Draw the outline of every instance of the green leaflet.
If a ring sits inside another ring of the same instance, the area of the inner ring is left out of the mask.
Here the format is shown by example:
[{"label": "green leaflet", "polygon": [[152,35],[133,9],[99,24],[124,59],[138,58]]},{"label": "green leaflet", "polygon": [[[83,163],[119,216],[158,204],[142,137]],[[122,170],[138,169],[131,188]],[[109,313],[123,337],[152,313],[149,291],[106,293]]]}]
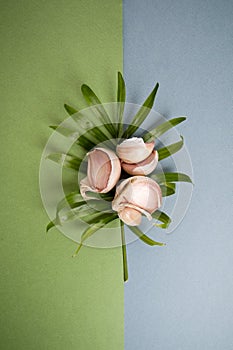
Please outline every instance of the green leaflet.
[{"label": "green leaflet", "polygon": [[[70,193],[66,196],[59,202],[57,206],[57,210],[59,211],[63,208],[67,206],[67,205],[70,206],[75,203],[84,201],[86,203],[90,203],[94,205],[94,200],[89,200],[85,201],[79,191],[75,191]],[[97,199],[96,204],[98,206],[102,199],[102,201],[112,201],[113,197],[113,195],[109,193],[102,193],[104,194],[92,192],[87,192],[87,197],[88,195],[88,194]]]},{"label": "green leaflet", "polygon": [[185,182],[192,183],[192,181],[188,175],[182,173],[176,172],[170,172],[166,173],[159,173],[150,175],[150,177],[154,179],[155,181],[159,183],[170,182]]},{"label": "green leaflet", "polygon": [[131,123],[125,131],[123,135],[124,138],[128,138],[134,134],[135,132],[140,126],[146,118],[150,111],[153,106],[154,102],[159,86],[158,82],[155,87],[142,106],[132,120]]},{"label": "green leaflet", "polygon": [[72,130],[61,126],[55,125],[51,125],[48,127],[54,130],[62,135],[66,137],[71,137],[75,135],[75,130]]},{"label": "green leaflet", "polygon": [[161,191],[162,191],[162,195],[163,197],[168,196],[175,194],[176,188],[176,184],[172,183],[164,183],[160,185]]},{"label": "green leaflet", "polygon": [[108,131],[109,131],[113,138],[114,137],[116,136],[116,131],[105,109],[101,103],[101,102],[99,99],[90,87],[85,84],[84,83],[81,87],[81,90],[84,97],[89,106],[95,106],[95,109],[99,115],[100,119],[103,124],[108,124],[106,125],[105,126]]},{"label": "green leaflet", "polygon": [[79,111],[77,111],[77,110],[70,106],[66,104],[64,104],[64,107],[68,114],[71,116]]},{"label": "green leaflet", "polygon": [[[92,218],[91,215],[87,214],[85,216],[81,216],[82,219],[87,223],[91,225],[93,224],[94,225],[97,223],[101,222],[108,223],[109,218],[115,217],[113,218],[118,218],[118,215],[111,210],[110,209],[102,209],[101,211],[100,207],[98,210],[92,209],[93,211]],[[88,214],[88,209],[87,212]],[[95,214],[94,211],[94,210],[95,210]],[[103,211],[105,210],[105,212]],[[108,212],[106,211],[108,210]]]},{"label": "green leaflet", "polygon": [[86,149],[87,152],[93,148],[94,146],[95,148],[96,143],[92,141],[94,140],[89,140],[86,136],[83,135],[79,137],[76,142],[78,146],[79,144],[82,148]]},{"label": "green leaflet", "polygon": [[89,151],[90,150],[97,145],[105,141],[105,147],[112,148],[110,149],[115,149],[115,145],[111,137],[107,132],[106,134],[107,128],[106,129],[107,124],[105,124],[105,125],[93,127],[94,128],[90,129],[84,133],[77,139],[77,143]]},{"label": "green leaflet", "polygon": [[105,141],[109,140],[106,144],[110,147],[115,147],[115,144],[110,140],[108,139],[112,137],[110,135],[105,133],[105,126],[96,126],[86,131],[84,130],[82,135],[80,137],[79,135],[81,128],[79,125],[79,131],[72,130],[67,128],[55,125],[49,127],[54,130],[55,130],[62,135],[66,137],[74,138],[76,141],[76,143],[87,150],[89,150],[98,144]]},{"label": "green leaflet", "polygon": [[[94,147],[98,144],[104,141],[109,140],[109,135],[107,135],[101,130],[105,127],[103,126],[97,127],[93,127],[93,128],[83,132],[84,133],[80,136],[79,137],[79,133],[81,129],[79,125],[79,132],[77,131],[56,125],[51,125],[50,128],[57,131],[57,132],[66,137],[72,138],[76,139],[76,143],[86,150],[87,151],[93,148]],[[114,149],[115,145],[113,145],[112,141],[109,141],[109,148],[110,146]]]},{"label": "green leaflet", "polygon": [[126,89],[124,80],[122,75],[119,71],[118,73],[118,83],[117,98],[117,102],[119,103],[117,107],[118,117],[118,137],[122,137],[123,125],[122,123],[123,121],[124,108],[126,96]]},{"label": "green leaflet", "polygon": [[126,244],[125,237],[124,224],[121,220],[120,222],[121,228],[121,234],[122,250],[123,266],[123,271],[124,281],[125,283],[128,279],[128,274],[127,257]]},{"label": "green leaflet", "polygon": [[117,214],[111,214],[113,215],[108,215],[108,217],[101,220],[101,219],[97,222],[95,223],[91,226],[86,229],[83,233],[81,237],[81,241],[78,247],[73,256],[73,257],[77,256],[77,255],[81,248],[84,242],[85,241],[97,231],[102,228],[110,222],[119,218]]},{"label": "green leaflet", "polygon": [[179,141],[163,148],[157,149],[157,150],[159,157],[159,161],[168,157],[177,152],[182,148],[184,143],[183,138],[181,135],[181,141]]},{"label": "green leaflet", "polygon": [[[69,206],[63,208],[67,209],[64,214],[61,215],[64,217],[65,215],[65,220],[63,219],[63,223],[77,218],[81,219],[87,223],[91,224],[96,223],[96,220],[104,219],[105,218],[112,214],[113,210],[112,212],[111,206],[109,202],[101,201],[90,200],[87,202],[74,202]],[[60,223],[60,214],[59,216],[60,210],[57,214]]]},{"label": "green leaflet", "polygon": [[162,222],[162,224],[153,224],[156,226],[164,229],[168,227],[169,226],[171,222],[171,218],[165,213],[159,210],[155,211],[152,215],[152,218],[158,220]]},{"label": "green leaflet", "polygon": [[137,236],[138,236],[140,240],[141,240],[145,243],[151,246],[157,245],[162,246],[166,245],[165,244],[160,242],[157,242],[153,240],[143,233],[138,227],[134,226],[128,226],[131,231]]},{"label": "green leaflet", "polygon": [[52,220],[51,222],[49,222],[46,228],[46,232],[47,232],[53,227],[56,225]]},{"label": "green leaflet", "polygon": [[74,191],[65,196],[57,205],[56,216],[58,216],[58,214],[62,209],[66,207],[70,207],[75,203],[86,203],[81,195],[79,191]]},{"label": "green leaflet", "polygon": [[97,193],[89,191],[86,192],[87,197],[95,197],[96,201],[97,200],[112,201],[114,197],[115,193],[114,190],[112,190],[107,193]]},{"label": "green leaflet", "polygon": [[159,125],[150,131],[146,133],[143,137],[143,138],[145,142],[150,142],[154,141],[155,138],[157,138],[163,134],[170,129],[177,125],[186,120],[186,117],[178,117],[170,120]]},{"label": "green leaflet", "polygon": [[49,159],[63,166],[64,167],[72,169],[77,171],[82,161],[82,159],[80,159],[74,156],[66,154],[58,153],[53,153],[49,155],[48,155],[47,159]]},{"label": "green leaflet", "polygon": [[[61,225],[67,222],[72,220],[79,219],[89,224],[94,224],[106,219],[113,215],[117,215],[112,213],[111,207],[109,203],[104,201],[88,201],[89,204],[80,200],[75,202],[71,201],[70,207],[65,201],[65,197],[60,203],[60,205],[57,209],[56,218],[50,222],[47,226],[47,233],[53,226]],[[68,209],[61,214],[60,213],[64,209]]]}]

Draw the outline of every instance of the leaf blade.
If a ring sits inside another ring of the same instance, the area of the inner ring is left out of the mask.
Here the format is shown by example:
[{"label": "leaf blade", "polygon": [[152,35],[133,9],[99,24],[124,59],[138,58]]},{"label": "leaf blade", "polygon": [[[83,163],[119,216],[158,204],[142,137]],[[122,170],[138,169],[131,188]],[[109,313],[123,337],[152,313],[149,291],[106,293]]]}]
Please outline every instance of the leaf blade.
[{"label": "leaf blade", "polygon": [[168,183],[175,182],[187,182],[193,184],[193,183],[190,177],[187,175],[183,173],[177,172],[166,172],[168,173],[163,173],[151,174],[150,177],[151,177],[156,181],[159,183],[170,182]]},{"label": "leaf blade", "polygon": [[77,249],[73,255],[73,257],[76,257],[80,250],[83,245],[84,242],[96,232],[103,227],[108,223],[116,219],[118,219],[118,217],[116,214],[113,218],[113,216],[108,218],[108,219],[103,222],[99,222],[93,225],[88,227],[83,233],[81,237],[81,241]]},{"label": "leaf blade", "polygon": [[124,281],[125,283],[128,279],[128,273],[127,256],[126,244],[125,237],[124,224],[121,220],[120,224],[121,228],[121,234],[122,250],[123,266],[123,273]]},{"label": "leaf blade", "polygon": [[57,225],[53,222],[55,221],[51,221],[47,224],[46,229],[46,233],[52,228],[56,226]]},{"label": "leaf blade", "polygon": [[122,75],[119,71],[118,74],[118,84],[117,97],[118,107],[117,105],[118,123],[118,137],[121,137],[122,132],[123,128],[122,121],[123,123],[123,118],[124,110],[126,95],[126,88],[123,76]]},{"label": "leaf blade", "polygon": [[46,158],[53,161],[64,167],[75,170],[77,171],[82,161],[83,160],[79,158],[72,155],[65,154],[61,153],[53,153],[49,155]]},{"label": "leaf blade", "polygon": [[169,226],[171,222],[171,218],[165,213],[159,210],[157,210],[153,213],[152,214],[152,218],[153,218],[162,222],[162,224],[153,224],[156,226],[164,229],[169,227]]},{"label": "leaf blade", "polygon": [[159,242],[155,241],[143,233],[138,227],[134,226],[128,226],[131,231],[141,240],[145,243],[151,246],[157,245],[159,246],[163,246],[166,244]]},{"label": "leaf blade", "polygon": [[181,141],[179,141],[175,143],[169,145],[165,147],[158,149],[157,150],[159,158],[159,162],[160,161],[176,153],[182,148],[184,143],[183,138],[181,135]]},{"label": "leaf blade", "polygon": [[105,123],[106,128],[114,138],[116,135],[116,131],[113,125],[111,120],[101,102],[97,96],[94,92],[88,85],[84,84],[81,87],[81,89],[83,96],[88,104],[88,105],[93,106],[95,106],[95,110],[98,112],[100,119],[101,120],[104,125]]},{"label": "leaf blade", "polygon": [[148,115],[150,111],[153,106],[156,95],[159,87],[159,83],[157,83],[152,91],[145,101],[142,106],[136,114],[132,120],[131,123],[125,131],[123,135],[124,138],[127,138],[133,135],[133,134],[140,126],[146,118]]},{"label": "leaf blade", "polygon": [[162,184],[160,184],[160,186],[162,193],[162,197],[170,196],[174,194],[175,194],[176,190],[176,184],[174,183],[170,183],[166,182]]},{"label": "leaf blade", "polygon": [[75,133],[75,131],[58,125],[51,125],[48,127],[55,131],[66,137],[70,137],[74,135]]},{"label": "leaf blade", "polygon": [[67,113],[71,116],[79,111],[76,110],[76,109],[71,106],[67,105],[69,104],[64,104],[64,107]]},{"label": "leaf blade", "polygon": [[154,141],[155,138],[157,138],[169,130],[182,122],[186,120],[186,117],[178,117],[170,120],[159,125],[150,131],[146,133],[143,137],[144,141],[146,142],[150,142]]}]

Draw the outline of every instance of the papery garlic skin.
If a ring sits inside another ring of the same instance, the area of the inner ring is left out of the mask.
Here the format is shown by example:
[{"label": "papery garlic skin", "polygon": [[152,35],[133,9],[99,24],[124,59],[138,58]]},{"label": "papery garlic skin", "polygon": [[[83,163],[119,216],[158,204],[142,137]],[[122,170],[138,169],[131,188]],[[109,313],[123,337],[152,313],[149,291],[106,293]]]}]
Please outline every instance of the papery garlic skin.
[{"label": "papery garlic skin", "polygon": [[162,202],[162,193],[160,187],[157,182],[148,177],[142,176],[133,176],[123,181],[118,185],[116,189],[116,193],[114,199],[112,203],[112,209],[118,212],[119,217],[128,225],[133,226],[137,226],[140,222],[138,213],[127,211],[129,212],[124,212],[126,208],[135,210],[141,214],[146,216],[150,220],[152,219],[151,214],[155,211],[161,206]]},{"label": "papery garlic skin", "polygon": [[137,210],[132,208],[126,207],[125,207],[120,211],[118,212],[119,218],[126,224],[132,226],[136,226],[140,225],[142,217],[142,214]]},{"label": "papery garlic skin", "polygon": [[121,164],[122,167],[128,174],[133,175],[147,175],[153,172],[156,167],[158,163],[158,153],[155,149],[146,159],[140,162],[133,164],[131,164],[123,162]]},{"label": "papery garlic skin", "polygon": [[88,191],[99,193],[106,193],[110,191],[114,187],[118,181],[120,177],[121,171],[121,166],[120,161],[116,154],[111,150],[99,147],[88,153],[88,158],[87,177],[80,181],[80,192],[84,199],[92,199],[85,194]]},{"label": "papery garlic skin", "polygon": [[155,144],[155,142],[145,143],[142,138],[132,137],[134,138],[127,139],[125,140],[116,147],[116,151],[119,158],[125,163],[131,164],[140,162],[146,159],[152,152],[154,148]]}]

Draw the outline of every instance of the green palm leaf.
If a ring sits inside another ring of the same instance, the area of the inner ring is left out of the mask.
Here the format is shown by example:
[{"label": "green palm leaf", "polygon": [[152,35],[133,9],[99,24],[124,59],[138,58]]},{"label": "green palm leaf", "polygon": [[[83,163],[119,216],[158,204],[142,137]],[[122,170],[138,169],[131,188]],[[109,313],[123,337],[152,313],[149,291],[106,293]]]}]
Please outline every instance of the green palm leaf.
[{"label": "green palm leaf", "polygon": [[75,135],[75,130],[73,130],[57,125],[51,125],[48,127],[54,130],[62,135],[66,137],[71,137]]},{"label": "green palm leaf", "polygon": [[126,243],[125,239],[124,224],[121,220],[120,224],[121,226],[121,235],[122,249],[123,265],[123,271],[124,281],[125,283],[128,279],[128,275],[127,258]]},{"label": "green palm leaf", "polygon": [[77,171],[82,161],[83,160],[79,158],[68,154],[58,153],[53,153],[49,155],[48,155],[47,159],[49,159],[63,166],[63,167],[72,169]]},{"label": "green palm leaf", "polygon": [[150,111],[153,106],[154,102],[159,86],[158,82],[155,87],[152,91],[151,93],[143,104],[142,106],[132,120],[131,123],[125,131],[123,135],[124,138],[128,138],[134,134],[135,132],[140,126],[146,118],[148,115]]},{"label": "green palm leaf", "polygon": [[158,210],[153,213],[152,214],[152,218],[160,221],[161,222],[163,223],[161,224],[153,224],[156,226],[164,229],[168,227],[169,226],[171,222],[171,218],[165,213],[159,210]]},{"label": "green palm leaf", "polygon": [[176,172],[169,172],[165,173],[159,173],[150,175],[155,181],[159,183],[170,182],[185,182],[192,183],[192,181],[188,175],[182,173]]},{"label": "green palm leaf", "polygon": [[[79,219],[89,224],[93,224],[97,223],[101,220],[106,219],[116,214],[112,212],[111,206],[109,202],[101,201],[97,201],[95,200],[86,202],[82,200],[79,197],[78,193],[73,192],[71,200],[71,195],[69,195],[59,202],[56,213],[56,218],[49,223],[46,230],[47,232],[55,226],[60,226],[65,223],[73,220]],[[69,204],[65,199],[68,198]]]},{"label": "green palm leaf", "polygon": [[105,147],[112,148],[110,149],[115,149],[115,144],[112,139],[111,141],[111,136],[105,132],[106,124],[105,125],[98,127],[97,126],[87,131],[77,139],[77,143],[88,150],[88,151],[100,143],[104,142],[105,140]]},{"label": "green palm leaf", "polygon": [[47,232],[52,228],[57,225],[56,224],[56,223],[52,221],[50,222],[49,222],[46,228],[46,232]]},{"label": "green palm leaf", "polygon": [[109,223],[117,219],[119,219],[117,214],[115,214],[108,216],[108,217],[101,220],[101,219],[97,222],[95,223],[91,226],[86,229],[83,233],[81,237],[81,241],[78,247],[73,256],[74,258],[78,254],[80,250],[83,245],[84,241],[85,241],[90,237],[96,232],[100,229],[107,225]]},{"label": "green palm leaf", "polygon": [[[89,224],[94,224],[100,220],[100,219],[104,219],[109,217],[113,212],[111,208],[110,204],[104,201],[88,201],[88,203],[84,202],[75,202],[68,207],[65,207],[66,211],[65,212],[65,221],[63,218],[63,222],[66,222],[75,219],[80,219],[84,221]],[[58,217],[60,223],[60,218],[59,211],[58,216]]]},{"label": "green palm leaf", "polygon": [[121,137],[123,126],[122,122],[123,122],[124,107],[125,103],[126,95],[126,89],[124,80],[122,75],[119,71],[118,73],[118,83],[117,100],[118,104],[117,108],[118,112],[118,137]]},{"label": "green palm leaf", "polygon": [[175,194],[176,188],[176,184],[172,183],[164,183],[160,185],[161,190],[162,192],[162,196],[164,197],[169,196]]},{"label": "green palm leaf", "polygon": [[72,208],[72,205],[75,203],[80,203],[80,205],[87,203],[86,202],[83,198],[79,191],[74,191],[65,196],[57,205],[56,214],[57,219],[58,217],[59,212],[65,208],[65,207],[69,207]]},{"label": "green palm leaf", "polygon": [[159,125],[150,131],[146,133],[143,137],[143,138],[145,142],[149,142],[154,141],[155,138],[157,138],[163,134],[170,129],[177,125],[186,120],[186,117],[177,117],[179,118],[174,118],[170,120]]},{"label": "green palm leaf", "polygon": [[[97,127],[97,126],[90,129],[85,132],[85,129],[81,136],[79,136],[79,132],[60,126],[56,125],[54,125],[48,126],[65,137],[76,138],[76,143],[87,151],[91,149],[97,145],[98,144],[107,140],[109,140],[109,144],[108,146],[112,148],[115,148],[115,146],[111,140],[108,139],[112,137],[110,136],[105,133],[104,132],[105,127],[103,126]],[[79,126],[79,131],[80,131],[81,128]]]},{"label": "green palm leaf", "polygon": [[157,150],[159,158],[159,161],[168,157],[177,152],[182,148],[184,143],[183,138],[181,135],[181,141],[179,141],[163,148],[161,148]]},{"label": "green palm leaf", "polygon": [[108,115],[100,100],[99,99],[90,87],[85,84],[84,83],[81,87],[81,90],[84,97],[89,106],[95,106],[95,109],[99,115],[101,121],[105,126],[112,136],[113,137],[117,136],[116,135],[116,131],[113,125],[111,120]]},{"label": "green palm leaf", "polygon": [[143,233],[138,227],[134,226],[128,226],[131,231],[137,236],[138,236],[140,240],[141,240],[145,243],[151,246],[157,245],[162,246],[166,245],[165,244],[160,242],[157,242],[152,239]]},{"label": "green palm leaf", "polygon": [[64,107],[68,114],[71,116],[76,113],[79,112],[74,108],[72,107],[67,104],[64,104]]}]

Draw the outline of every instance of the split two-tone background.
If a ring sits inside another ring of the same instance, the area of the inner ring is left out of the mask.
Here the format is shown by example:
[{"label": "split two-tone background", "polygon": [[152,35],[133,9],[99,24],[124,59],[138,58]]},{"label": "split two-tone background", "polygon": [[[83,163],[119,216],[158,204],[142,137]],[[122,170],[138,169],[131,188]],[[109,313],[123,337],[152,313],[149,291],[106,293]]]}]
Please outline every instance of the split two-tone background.
[{"label": "split two-tone background", "polygon": [[[231,350],[233,346],[233,250],[232,221],[233,169],[232,163],[233,109],[233,2],[229,0],[218,1],[170,0],[159,1],[119,0],[19,1],[0,1],[1,22],[1,109],[0,124],[1,146],[1,221],[1,285],[0,289],[1,319],[0,349],[97,350],[171,350]],[[84,248],[78,259],[70,258],[76,246],[55,230],[48,235],[43,232],[48,219],[40,199],[38,173],[41,154],[50,132],[46,126],[63,120],[66,116],[62,106],[65,101],[79,108],[85,107],[79,88],[84,82],[92,86],[104,102],[115,101],[116,73],[123,70],[127,86],[129,102],[141,103],[158,80],[160,84],[155,109],[167,117],[189,115],[188,122],[179,128],[184,136],[192,159],[195,185],[191,206],[183,221],[172,235],[165,237],[167,247],[149,248],[138,241],[128,246],[129,282],[123,286],[121,249],[104,249]]]}]

